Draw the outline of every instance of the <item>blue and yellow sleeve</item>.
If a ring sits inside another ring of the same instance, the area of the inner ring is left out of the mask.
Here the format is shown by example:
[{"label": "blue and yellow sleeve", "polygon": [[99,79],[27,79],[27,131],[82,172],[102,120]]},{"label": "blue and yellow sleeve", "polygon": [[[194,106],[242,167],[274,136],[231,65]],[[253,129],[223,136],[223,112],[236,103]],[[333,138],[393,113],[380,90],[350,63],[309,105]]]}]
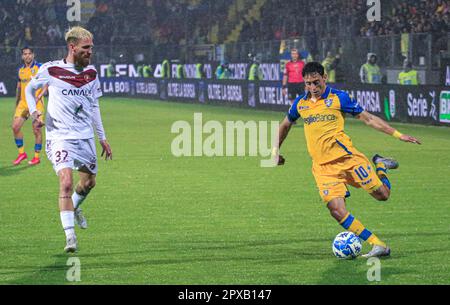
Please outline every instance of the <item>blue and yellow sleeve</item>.
[{"label": "blue and yellow sleeve", "polygon": [[342,112],[352,114],[350,115],[355,116],[363,112],[364,110],[354,98],[350,97],[350,95],[343,91],[341,91],[337,93],[338,98],[339,97],[341,109]]},{"label": "blue and yellow sleeve", "polygon": [[22,67],[19,67],[17,70],[16,77],[17,75],[17,80],[19,83],[21,79],[20,78],[20,72]]},{"label": "blue and yellow sleeve", "polygon": [[300,115],[298,109],[298,104],[300,100],[303,96],[298,96],[291,106],[288,112],[287,113],[287,117],[289,121],[293,123],[294,122],[300,118]]}]

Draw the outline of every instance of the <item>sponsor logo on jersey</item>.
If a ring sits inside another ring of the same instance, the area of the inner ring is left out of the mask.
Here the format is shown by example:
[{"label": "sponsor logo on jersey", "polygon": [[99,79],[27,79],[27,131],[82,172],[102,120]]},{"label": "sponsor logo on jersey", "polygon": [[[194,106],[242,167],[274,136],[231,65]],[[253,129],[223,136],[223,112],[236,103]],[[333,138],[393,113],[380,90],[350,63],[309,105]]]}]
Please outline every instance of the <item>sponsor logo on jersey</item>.
[{"label": "sponsor logo on jersey", "polygon": [[76,76],[67,76],[61,75],[57,77],[60,79],[76,79]]},{"label": "sponsor logo on jersey", "polygon": [[87,97],[92,95],[92,91],[87,89],[64,89],[60,92],[62,92],[62,95],[69,96],[82,96]]},{"label": "sponsor logo on jersey", "polygon": [[331,121],[335,121],[337,118],[334,114],[322,115],[318,114],[316,115],[311,115],[308,117],[304,118],[304,122],[307,126],[308,125],[319,122]]}]

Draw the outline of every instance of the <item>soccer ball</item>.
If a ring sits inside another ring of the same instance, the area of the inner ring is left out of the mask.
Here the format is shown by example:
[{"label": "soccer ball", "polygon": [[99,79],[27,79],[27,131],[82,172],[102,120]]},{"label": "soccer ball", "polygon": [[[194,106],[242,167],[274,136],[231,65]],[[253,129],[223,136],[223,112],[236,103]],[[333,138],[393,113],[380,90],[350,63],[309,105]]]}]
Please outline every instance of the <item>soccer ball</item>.
[{"label": "soccer ball", "polygon": [[344,259],[351,259],[355,258],[360,254],[362,247],[361,241],[358,236],[351,232],[340,232],[335,238],[332,245],[332,249],[334,254],[337,258]]}]

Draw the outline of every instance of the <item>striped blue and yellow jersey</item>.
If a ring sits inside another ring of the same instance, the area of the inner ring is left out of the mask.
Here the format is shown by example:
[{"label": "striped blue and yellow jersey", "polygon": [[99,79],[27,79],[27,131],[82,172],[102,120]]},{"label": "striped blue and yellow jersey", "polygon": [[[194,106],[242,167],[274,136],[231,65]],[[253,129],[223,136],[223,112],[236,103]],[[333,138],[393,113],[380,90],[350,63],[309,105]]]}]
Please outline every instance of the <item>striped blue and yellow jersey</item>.
[{"label": "striped blue and yellow jersey", "polygon": [[[36,75],[41,65],[42,64],[35,61],[33,61],[29,68],[24,65],[21,66],[18,71],[18,81],[20,82],[21,86],[21,93],[20,100],[24,102],[26,102],[25,93],[25,89],[32,77]],[[36,96],[39,94],[42,89],[38,89],[37,91],[36,89]]]},{"label": "striped blue and yellow jersey", "polygon": [[287,116],[289,121],[293,122],[301,118],[303,119],[305,136],[309,153],[314,163],[319,164],[324,164],[336,160],[343,156],[352,154],[358,152],[353,146],[351,139],[344,132],[345,112],[355,116],[364,111],[354,98],[345,92],[327,87],[322,96],[314,102],[310,98],[310,94],[306,93],[295,100],[288,112]]}]

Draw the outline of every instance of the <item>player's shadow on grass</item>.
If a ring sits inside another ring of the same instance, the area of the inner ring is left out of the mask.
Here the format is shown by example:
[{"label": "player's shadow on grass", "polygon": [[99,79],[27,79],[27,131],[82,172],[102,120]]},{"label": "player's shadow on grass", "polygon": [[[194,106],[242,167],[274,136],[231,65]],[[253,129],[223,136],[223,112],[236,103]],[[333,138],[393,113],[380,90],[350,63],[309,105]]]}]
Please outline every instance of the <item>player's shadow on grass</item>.
[{"label": "player's shadow on grass", "polygon": [[15,175],[19,174],[23,171],[28,169],[32,167],[30,166],[18,166],[10,165],[8,166],[0,167],[0,176],[4,176],[6,177]]},{"label": "player's shadow on grass", "polygon": [[437,232],[428,232],[424,231],[420,232],[419,231],[417,232],[406,232],[400,233],[402,232],[392,233],[387,233],[383,234],[383,237],[386,238],[392,238],[392,239],[400,237],[409,237],[413,236],[424,237],[430,237],[434,236],[438,237],[439,236],[448,237],[450,232],[449,231]]},{"label": "player's shadow on grass", "polygon": [[367,260],[360,257],[354,260],[337,260],[332,267],[325,271],[322,275],[322,279],[317,284],[327,285],[334,284],[340,285],[355,284],[353,285],[383,284],[388,283],[389,279],[392,275],[398,276],[402,274],[408,274],[415,273],[414,270],[406,270],[396,267],[388,267],[390,266],[383,267],[383,261],[386,259],[381,259],[380,281],[373,280],[369,282],[368,273],[373,276],[375,274],[369,269],[374,265],[367,265]]},{"label": "player's shadow on grass", "polygon": [[[241,262],[282,264],[298,261],[332,261],[331,267],[321,273],[321,278],[316,284],[383,284],[388,283],[391,276],[398,276],[402,274],[413,274],[419,271],[410,268],[406,270],[395,266],[396,262],[389,263],[402,257],[399,253],[388,259],[382,259],[381,282],[370,282],[367,278],[367,272],[371,266],[367,266],[367,260],[360,257],[355,260],[338,260],[328,251],[307,251],[316,247],[304,246],[305,242],[314,243],[323,243],[323,238],[308,238],[304,239],[282,239],[243,241],[231,241],[227,242],[210,240],[199,241],[180,241],[176,242],[151,244],[148,248],[131,249],[127,251],[107,252],[102,251],[86,252],[81,251],[73,255],[61,254],[53,255],[55,263],[38,268],[34,266],[22,266],[5,273],[10,276],[16,274],[19,278],[6,282],[10,284],[73,284],[65,279],[70,266],[66,265],[69,258],[73,256],[77,257],[81,260],[82,280],[83,284],[83,270],[99,270],[120,268],[125,271],[130,268],[163,265],[183,265],[187,263],[194,263]],[[414,254],[429,255],[430,249],[418,251]],[[431,249],[432,252],[447,252],[446,248]],[[95,261],[91,260],[86,261],[82,258],[101,258]],[[179,256],[175,255],[181,248],[184,254]],[[186,249],[193,251],[189,255],[185,254]],[[121,256],[126,256],[125,260],[117,260]],[[217,250],[224,250],[218,254]]]},{"label": "player's shadow on grass", "polygon": [[72,256],[65,254],[61,254],[59,255],[55,255],[55,263],[51,265],[41,267],[37,269],[31,266],[23,266],[18,271],[8,272],[9,275],[13,274],[17,274],[26,273],[23,276],[13,280],[8,281],[7,284],[25,284],[32,285],[59,284],[57,285],[66,284],[72,284],[66,278],[66,274],[71,266],[66,265],[67,261]]},{"label": "player's shadow on grass", "polygon": [[[187,263],[248,262],[269,262],[275,264],[289,262],[293,260],[321,260],[331,255],[327,253],[314,253],[301,249],[297,249],[288,246],[304,243],[304,240],[294,239],[296,240],[267,240],[261,241],[235,242],[214,246],[207,245],[212,241],[185,242],[173,243],[169,246],[162,244],[158,247],[152,246],[148,249],[126,251],[89,253],[79,252],[73,255],[61,254],[52,255],[56,263],[36,269],[34,266],[21,266],[5,273],[10,276],[15,275],[20,276],[7,284],[72,284],[66,280],[66,274],[70,267],[66,265],[68,259],[73,256],[78,257],[81,262],[81,283],[83,283],[83,270],[97,270],[121,268],[124,270],[141,266],[174,265],[183,265]],[[179,252],[180,248],[193,250],[192,254],[188,256],[171,257],[169,256]],[[98,262],[86,263],[83,258],[105,258]],[[117,262],[117,256],[127,256],[125,260]],[[215,254],[218,250],[225,250],[219,255]],[[245,254],[235,250],[246,250]],[[116,257],[112,261],[107,258]],[[308,241],[315,241],[315,239],[308,239]],[[150,258],[149,253],[153,253]],[[285,244],[287,248],[283,249]]]},{"label": "player's shadow on grass", "polygon": [[322,256],[330,256],[330,253],[315,253],[315,256],[310,252],[306,251],[301,247],[287,247],[283,249],[282,245],[301,245],[307,242],[317,243],[325,241],[322,239],[306,238],[308,239],[267,240],[261,241],[227,241],[229,242],[206,240],[208,241],[171,242],[171,246],[165,246],[165,244],[158,248],[153,244],[151,249],[147,250],[131,251],[106,252],[80,254],[80,257],[107,257],[113,255],[126,255],[131,254],[136,255],[149,253],[149,251],[156,253],[173,253],[182,249],[188,249],[194,251],[210,251],[217,252],[217,250],[227,250],[231,251],[247,249],[253,251],[260,251],[257,253],[262,253],[267,252],[272,254],[271,250],[266,247],[276,247],[277,250],[293,256],[306,256],[312,259],[322,259]]}]

